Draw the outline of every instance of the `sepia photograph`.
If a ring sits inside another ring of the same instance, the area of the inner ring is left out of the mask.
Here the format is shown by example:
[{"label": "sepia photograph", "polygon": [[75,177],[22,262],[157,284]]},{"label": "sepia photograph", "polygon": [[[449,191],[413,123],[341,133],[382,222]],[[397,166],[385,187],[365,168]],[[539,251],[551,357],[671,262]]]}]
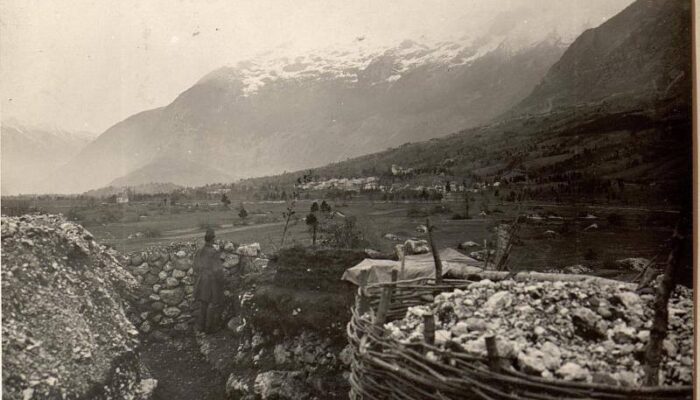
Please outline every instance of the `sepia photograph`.
[{"label": "sepia photograph", "polygon": [[13,400],[384,400],[645,400],[694,399],[696,370],[697,155],[696,6],[694,0],[0,0],[0,258],[2,399]]}]

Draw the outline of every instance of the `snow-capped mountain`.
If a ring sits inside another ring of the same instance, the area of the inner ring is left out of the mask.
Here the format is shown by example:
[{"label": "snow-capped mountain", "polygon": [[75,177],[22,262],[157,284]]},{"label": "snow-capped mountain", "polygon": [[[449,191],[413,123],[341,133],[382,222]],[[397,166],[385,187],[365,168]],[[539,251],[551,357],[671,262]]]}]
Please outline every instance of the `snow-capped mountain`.
[{"label": "snow-capped mountain", "polygon": [[[212,71],[167,106],[137,114],[113,126],[87,147],[70,163],[46,181],[48,191],[80,192],[109,184],[118,179],[119,184],[126,186],[136,170],[139,182],[170,182],[187,185],[220,181],[223,175],[235,179],[318,166],[409,142],[437,137],[483,123],[506,110],[527,96],[565,49],[566,44],[553,33],[534,43],[493,34],[486,39],[428,43],[407,40],[394,47],[378,49],[359,38],[347,46],[297,55],[285,55],[284,49]],[[186,182],[179,178],[185,168]]]},{"label": "snow-capped mountain", "polygon": [[[454,68],[466,65],[495,50],[499,47],[507,48],[507,37],[493,37],[486,43],[447,41],[438,42],[430,45],[406,39],[395,48],[379,49],[365,43],[365,38],[359,38],[351,44],[302,55],[280,55],[284,49],[275,52],[273,57],[268,53],[213,72],[202,79],[200,84],[210,80],[228,80],[235,86],[240,86],[242,96],[247,97],[256,93],[267,84],[287,80],[305,81],[329,79],[341,81],[351,84],[363,83],[369,85],[395,82],[416,68],[427,66]],[[371,73],[370,67],[389,60],[391,64],[383,63],[386,68],[375,68],[375,74]]]},{"label": "snow-capped mountain", "polygon": [[93,134],[86,132],[71,132],[56,128],[28,126],[14,120],[3,120],[0,126],[1,139],[1,167],[2,195],[25,193],[30,193],[39,189],[37,183],[73,157],[93,139]]}]

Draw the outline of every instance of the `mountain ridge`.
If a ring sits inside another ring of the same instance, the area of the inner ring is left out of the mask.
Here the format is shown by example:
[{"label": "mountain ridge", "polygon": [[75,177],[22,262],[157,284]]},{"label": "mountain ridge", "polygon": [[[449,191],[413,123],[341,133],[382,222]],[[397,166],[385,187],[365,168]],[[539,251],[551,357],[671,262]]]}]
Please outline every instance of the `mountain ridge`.
[{"label": "mountain ridge", "polygon": [[570,106],[576,103],[593,103],[605,101],[607,107],[630,107],[649,106],[655,102],[673,98],[690,96],[692,74],[691,67],[690,3],[686,1],[666,0],[638,0],[596,28],[584,31],[571,45],[551,68],[541,83],[536,86],[532,93],[514,108],[514,112],[548,112],[555,106]]},{"label": "mountain ridge", "polygon": [[[252,91],[240,68],[226,67],[211,72],[181,94],[169,105],[134,115],[114,125],[85,149],[70,163],[45,181],[50,192],[79,192],[106,185],[160,159],[183,160],[222,171],[234,179],[278,173],[289,170],[313,167],[412,141],[444,135],[469,126],[475,126],[502,112],[527,95],[564,50],[562,43],[549,37],[530,47],[509,47],[507,42],[495,40],[470,49],[444,44],[437,50],[429,50],[415,42],[405,42],[398,48],[362,58],[364,69],[340,65],[332,75],[327,68],[303,75],[302,59],[292,60],[287,69],[292,78],[266,79],[268,71],[254,76],[265,82]],[[459,54],[479,57],[467,61]],[[254,64],[242,67],[254,70]]]}]

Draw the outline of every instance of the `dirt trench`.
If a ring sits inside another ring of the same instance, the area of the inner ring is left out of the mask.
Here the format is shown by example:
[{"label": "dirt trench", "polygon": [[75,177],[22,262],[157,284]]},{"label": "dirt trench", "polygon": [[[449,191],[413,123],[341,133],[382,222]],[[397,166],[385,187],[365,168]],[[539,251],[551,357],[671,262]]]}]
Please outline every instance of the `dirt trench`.
[{"label": "dirt trench", "polygon": [[226,398],[225,389],[225,379],[208,363],[200,352],[199,347],[192,331],[159,340],[152,340],[145,342],[141,354],[142,360],[150,370],[153,377],[158,380],[158,385],[153,395],[153,400],[221,400]]}]

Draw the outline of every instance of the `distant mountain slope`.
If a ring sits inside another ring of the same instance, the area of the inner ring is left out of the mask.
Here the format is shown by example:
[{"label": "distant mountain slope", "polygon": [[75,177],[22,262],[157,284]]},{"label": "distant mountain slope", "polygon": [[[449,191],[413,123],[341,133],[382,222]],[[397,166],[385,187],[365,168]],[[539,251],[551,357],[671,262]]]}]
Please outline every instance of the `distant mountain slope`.
[{"label": "distant mountain slope", "polygon": [[[605,23],[581,35],[551,69],[542,83],[521,103],[492,123],[444,137],[416,143],[407,143],[396,148],[313,169],[313,174],[323,179],[338,177],[391,176],[392,165],[426,171],[414,179],[442,186],[446,179],[467,179],[498,180],[515,172],[530,176],[533,187],[539,185],[547,191],[560,187],[568,189],[573,175],[583,182],[585,193],[589,195],[618,179],[634,183],[673,206],[691,189],[692,110],[690,71],[690,22],[688,1],[639,0]],[[246,183],[293,184],[303,171],[256,179]]]},{"label": "distant mountain slope", "polygon": [[105,198],[114,195],[119,195],[128,190],[131,193],[148,195],[170,193],[183,187],[170,183],[149,183],[145,184],[141,184],[132,186],[109,186],[98,189],[91,190],[82,194],[86,196],[100,198]]},{"label": "distant mountain slope", "polygon": [[0,127],[1,139],[1,169],[2,195],[25,193],[30,193],[36,190],[38,182],[59,167],[66,163],[91,141],[91,134],[80,132],[75,133],[59,130],[26,126],[15,121],[3,121]]},{"label": "distant mountain slope", "polygon": [[156,182],[169,182],[176,181],[183,186],[200,186],[212,182],[228,182],[232,180],[232,177],[214,168],[190,161],[186,160],[174,160],[163,158],[150,163],[111,182],[109,186],[122,187],[144,186]]},{"label": "distant mountain slope", "polygon": [[[293,58],[255,60],[213,71],[183,93],[168,106],[134,115],[110,128],[68,164],[45,181],[47,191],[79,192],[111,184],[131,184],[159,179],[181,185],[263,175],[316,166],[376,151],[406,142],[444,135],[466,127],[480,125],[511,107],[527,95],[564,50],[565,46],[554,35],[533,43],[516,45],[505,36],[494,36],[486,40],[461,43],[444,42],[430,46],[408,41],[396,47],[377,52],[365,51],[358,47],[326,54],[309,54]],[[213,169],[208,173],[180,177],[172,171],[191,171],[187,165],[196,165]]]},{"label": "distant mountain slope", "polygon": [[569,47],[558,62],[554,64],[540,84],[516,107],[515,112],[541,112],[564,106],[578,105],[605,100],[608,107],[648,107],[658,102],[679,99],[686,104],[690,104],[692,71],[691,66],[691,25],[690,0],[638,0],[599,27],[585,31]]}]

